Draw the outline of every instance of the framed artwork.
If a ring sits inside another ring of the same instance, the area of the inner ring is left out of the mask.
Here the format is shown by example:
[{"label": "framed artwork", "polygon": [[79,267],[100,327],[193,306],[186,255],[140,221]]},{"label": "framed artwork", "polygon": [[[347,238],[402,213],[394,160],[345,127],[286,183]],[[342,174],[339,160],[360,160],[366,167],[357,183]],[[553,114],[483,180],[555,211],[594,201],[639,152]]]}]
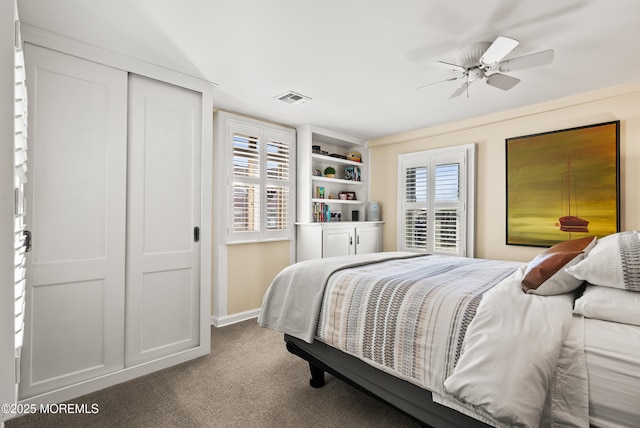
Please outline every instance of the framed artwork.
[{"label": "framed artwork", "polygon": [[619,121],[598,124],[506,139],[506,244],[547,247],[563,241],[589,236],[601,237],[619,231]]}]

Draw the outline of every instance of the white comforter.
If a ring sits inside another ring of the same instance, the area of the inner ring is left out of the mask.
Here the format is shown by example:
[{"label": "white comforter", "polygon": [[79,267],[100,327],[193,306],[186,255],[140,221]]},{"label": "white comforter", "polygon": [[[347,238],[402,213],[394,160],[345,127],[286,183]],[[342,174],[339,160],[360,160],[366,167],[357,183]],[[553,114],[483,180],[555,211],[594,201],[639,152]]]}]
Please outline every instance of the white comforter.
[{"label": "white comforter", "polygon": [[523,293],[520,286],[525,266],[484,295],[477,312],[466,333],[463,352],[452,375],[446,379],[444,386],[451,397],[434,395],[434,400],[476,417],[496,426],[555,427],[588,427],[588,393],[586,365],[582,350],[583,339],[582,318],[573,320],[572,310],[573,298],[571,294],[555,296],[540,296]]}]

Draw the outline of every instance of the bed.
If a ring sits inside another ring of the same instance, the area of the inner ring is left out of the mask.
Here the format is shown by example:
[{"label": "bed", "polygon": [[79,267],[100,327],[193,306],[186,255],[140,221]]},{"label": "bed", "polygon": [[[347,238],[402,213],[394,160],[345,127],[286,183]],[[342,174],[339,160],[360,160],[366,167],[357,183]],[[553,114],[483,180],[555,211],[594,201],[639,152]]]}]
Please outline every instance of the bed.
[{"label": "bed", "polygon": [[635,426],[640,420],[640,398],[637,393],[640,377],[640,239],[637,232],[625,232],[598,239],[588,237],[561,243],[543,252],[529,263],[402,253],[385,253],[305,261],[286,268],[274,280],[264,298],[258,324],[282,332],[288,350],[309,362],[312,387],[322,387],[325,371],[352,384],[390,404],[428,426],[439,427],[532,426]]}]

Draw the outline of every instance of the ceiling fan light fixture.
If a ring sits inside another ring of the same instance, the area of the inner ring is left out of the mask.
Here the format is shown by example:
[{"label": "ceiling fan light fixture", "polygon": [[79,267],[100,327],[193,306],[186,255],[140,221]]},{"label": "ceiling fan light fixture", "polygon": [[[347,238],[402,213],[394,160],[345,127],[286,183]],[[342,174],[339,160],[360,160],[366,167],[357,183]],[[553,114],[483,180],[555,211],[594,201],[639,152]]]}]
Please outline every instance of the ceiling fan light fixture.
[{"label": "ceiling fan light fixture", "polygon": [[477,80],[482,80],[485,76],[482,70],[478,68],[473,68],[468,71],[468,81],[469,83],[473,82]]},{"label": "ceiling fan light fixture", "polygon": [[419,86],[415,89],[424,88],[438,83],[464,79],[464,83],[448,98],[455,98],[465,92],[469,98],[468,88],[472,83],[485,80],[487,84],[505,91],[510,90],[519,83],[520,79],[501,73],[549,64],[554,60],[554,50],[551,49],[505,60],[508,54],[520,43],[516,40],[508,37],[498,36],[493,43],[481,42],[473,44],[459,51],[457,55],[457,64],[443,61],[433,61],[430,65],[460,73],[461,75]]}]

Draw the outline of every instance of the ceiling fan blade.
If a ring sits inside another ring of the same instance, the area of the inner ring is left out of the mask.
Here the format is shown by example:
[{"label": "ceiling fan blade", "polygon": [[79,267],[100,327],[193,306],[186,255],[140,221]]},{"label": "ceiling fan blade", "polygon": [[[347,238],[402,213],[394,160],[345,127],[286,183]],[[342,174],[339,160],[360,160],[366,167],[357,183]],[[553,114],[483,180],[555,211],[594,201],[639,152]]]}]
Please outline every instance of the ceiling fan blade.
[{"label": "ceiling fan blade", "polygon": [[449,63],[442,61],[433,61],[435,62],[430,62],[429,65],[440,68],[443,68],[451,71],[455,71],[464,72],[466,69],[463,67],[455,64]]},{"label": "ceiling fan blade", "polygon": [[506,91],[512,88],[521,81],[514,77],[499,73],[493,73],[487,77],[487,84],[498,88]]},{"label": "ceiling fan blade", "polygon": [[424,88],[430,86],[440,83],[457,80],[465,76],[460,76],[458,77],[453,77],[438,81],[434,82],[419,86],[415,88],[416,90]]},{"label": "ceiling fan blade", "polygon": [[463,85],[462,85],[448,98],[451,99],[455,98],[457,97],[466,91],[469,85],[469,83],[468,82],[464,82]]},{"label": "ceiling fan blade", "polygon": [[503,72],[507,72],[550,64],[554,58],[554,50],[552,49],[539,52],[514,58],[503,62],[499,65],[498,70]]},{"label": "ceiling fan blade", "polygon": [[485,66],[492,66],[496,64],[500,61],[516,47],[520,43],[516,40],[507,37],[499,36],[489,47],[485,52],[480,59],[480,63]]}]

